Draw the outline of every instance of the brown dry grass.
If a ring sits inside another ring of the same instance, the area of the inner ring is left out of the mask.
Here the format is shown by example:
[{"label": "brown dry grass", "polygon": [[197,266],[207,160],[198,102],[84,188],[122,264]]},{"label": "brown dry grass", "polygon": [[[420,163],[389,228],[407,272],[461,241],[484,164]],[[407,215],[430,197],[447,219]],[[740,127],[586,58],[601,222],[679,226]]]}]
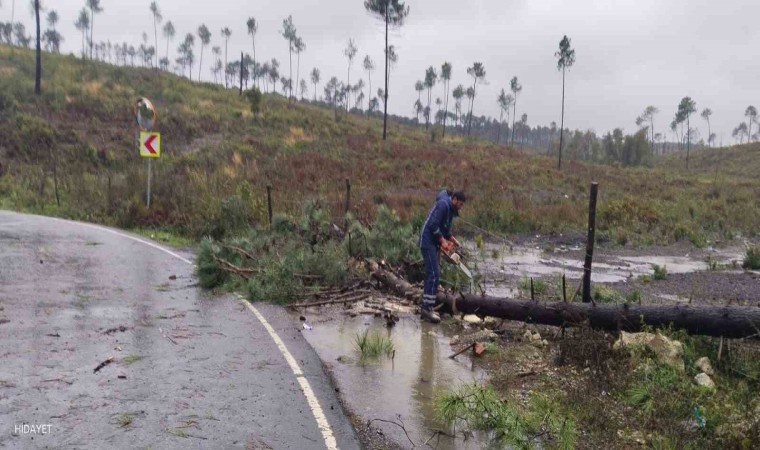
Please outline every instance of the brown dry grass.
[{"label": "brown dry grass", "polygon": [[[305,104],[290,105],[280,96],[265,95],[260,114],[252,115],[244,99],[230,91],[147,70],[115,67],[49,55],[44,97],[36,101],[31,93],[32,53],[0,48],[0,66],[13,68],[14,73],[2,79],[6,94],[15,100],[17,116],[41,118],[52,129],[64,194],[61,208],[51,207],[50,168],[45,166],[46,183],[39,180],[39,160],[18,157],[27,153],[28,138],[13,120],[0,122],[0,131],[8,137],[1,153],[4,166],[13,168],[0,183],[0,191],[6,207],[88,218],[128,226],[164,225],[176,228],[181,233],[197,237],[210,217],[218,213],[220,202],[247,190],[259,201],[265,198],[265,186],[273,186],[276,212],[298,214],[305,199],[321,199],[336,219],[342,216],[346,177],[352,182],[352,213],[366,221],[374,216],[378,204],[387,204],[406,219],[420,221],[427,212],[436,191],[443,187],[467,190],[470,196],[463,218],[493,231],[506,234],[585,232],[589,182],[600,182],[598,231],[601,239],[622,243],[660,244],[686,239],[703,246],[708,240],[752,236],[760,227],[759,145],[694,153],[691,172],[685,170],[679,157],[670,157],[651,168],[622,168],[570,160],[560,172],[554,160],[450,133],[443,142],[432,143],[424,131],[391,123],[389,141],[382,142],[380,119],[344,114],[337,122],[331,110]],[[142,165],[132,150],[131,103],[138,94],[150,97],[159,109],[159,129],[162,133],[163,158],[154,165],[156,202],[149,212],[140,206],[145,176]],[[111,192],[105,195],[108,178],[128,181],[111,183]],[[258,213],[248,211],[251,221],[266,220]]]}]

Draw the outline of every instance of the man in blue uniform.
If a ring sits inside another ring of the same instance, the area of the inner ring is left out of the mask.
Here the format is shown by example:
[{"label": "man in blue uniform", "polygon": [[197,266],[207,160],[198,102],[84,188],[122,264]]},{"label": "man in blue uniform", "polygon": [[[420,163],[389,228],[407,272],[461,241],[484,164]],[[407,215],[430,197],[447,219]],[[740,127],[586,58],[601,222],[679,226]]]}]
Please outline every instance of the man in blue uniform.
[{"label": "man in blue uniform", "polygon": [[460,245],[459,241],[451,235],[452,219],[458,215],[466,200],[465,193],[461,191],[456,192],[452,194],[445,190],[437,194],[436,201],[425,222],[422,229],[419,243],[424,261],[426,274],[423,293],[421,318],[432,323],[440,323],[440,317],[433,309],[439,284],[439,273],[438,253],[441,249],[447,252]]}]

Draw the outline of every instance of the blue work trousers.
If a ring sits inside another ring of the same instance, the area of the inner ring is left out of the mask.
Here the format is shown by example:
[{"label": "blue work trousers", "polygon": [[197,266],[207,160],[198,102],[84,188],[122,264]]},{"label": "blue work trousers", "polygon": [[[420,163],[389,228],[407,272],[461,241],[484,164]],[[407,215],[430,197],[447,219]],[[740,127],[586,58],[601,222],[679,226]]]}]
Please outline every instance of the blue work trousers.
[{"label": "blue work trousers", "polygon": [[425,266],[425,276],[422,307],[425,309],[432,309],[435,304],[436,295],[438,290],[440,274],[438,256],[438,248],[434,245],[425,243],[421,246],[421,250]]}]

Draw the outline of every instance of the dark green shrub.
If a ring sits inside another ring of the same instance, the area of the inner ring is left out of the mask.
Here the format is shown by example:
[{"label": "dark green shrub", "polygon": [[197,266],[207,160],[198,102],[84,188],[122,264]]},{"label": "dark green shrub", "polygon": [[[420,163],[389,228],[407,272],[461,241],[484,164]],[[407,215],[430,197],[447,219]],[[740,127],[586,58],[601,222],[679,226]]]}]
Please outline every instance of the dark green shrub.
[{"label": "dark green shrub", "polygon": [[221,204],[220,213],[220,226],[224,229],[226,234],[228,234],[244,230],[248,226],[247,209],[243,201],[240,196],[234,195],[223,200]]},{"label": "dark green shrub", "polygon": [[195,235],[202,237],[208,237],[218,240],[228,236],[239,235],[248,228],[247,210],[243,201],[239,196],[234,195],[224,199],[219,203],[212,204],[208,205],[208,209],[200,209],[199,214],[204,218],[199,221],[199,226],[194,232]]},{"label": "dark green shrub", "polygon": [[661,266],[654,264],[652,265],[653,271],[653,276],[654,280],[663,280],[667,279],[668,272],[667,271],[667,267],[665,266]]},{"label": "dark green shrub", "polygon": [[747,250],[743,263],[743,268],[749,270],[760,270],[760,246],[750,246]]},{"label": "dark green shrub", "polygon": [[258,88],[254,87],[245,93],[245,96],[248,101],[250,105],[251,111],[255,114],[260,112],[262,99],[262,93]]}]

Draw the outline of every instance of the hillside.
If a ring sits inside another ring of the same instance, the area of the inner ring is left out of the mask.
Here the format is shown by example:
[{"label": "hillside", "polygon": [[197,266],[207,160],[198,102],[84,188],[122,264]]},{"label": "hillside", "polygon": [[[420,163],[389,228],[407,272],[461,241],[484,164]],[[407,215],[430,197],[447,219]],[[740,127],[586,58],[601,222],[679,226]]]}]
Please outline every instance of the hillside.
[{"label": "hillside", "polygon": [[[343,213],[346,177],[351,180],[352,211],[364,220],[374,215],[378,204],[388,204],[404,218],[421,221],[436,189],[445,186],[466,189],[472,198],[465,209],[465,219],[498,233],[583,233],[587,216],[587,193],[590,180],[600,181],[599,226],[602,241],[618,243],[663,244],[688,239],[700,246],[711,240],[751,236],[760,228],[760,145],[694,152],[691,171],[686,170],[681,154],[657,161],[654,168],[623,168],[571,161],[559,172],[554,160],[448,134],[442,142],[431,143],[429,133],[392,123],[388,142],[382,142],[380,120],[299,103],[290,107],[282,96],[265,95],[259,114],[253,114],[247,101],[235,91],[209,84],[199,84],[168,74],[140,68],[118,67],[68,57],[44,54],[43,95],[36,99],[33,94],[33,53],[0,45],[0,132],[5,137],[0,144],[0,203],[2,207],[97,221],[124,227],[159,227],[194,238],[206,235],[221,236],[253,223],[266,223],[266,185],[272,185],[275,213],[297,213],[306,200],[319,201],[339,224]],[[139,96],[149,97],[158,108],[163,158],[154,164],[153,203],[149,211],[144,205],[146,168],[134,149],[135,124],[131,106]]]}]

